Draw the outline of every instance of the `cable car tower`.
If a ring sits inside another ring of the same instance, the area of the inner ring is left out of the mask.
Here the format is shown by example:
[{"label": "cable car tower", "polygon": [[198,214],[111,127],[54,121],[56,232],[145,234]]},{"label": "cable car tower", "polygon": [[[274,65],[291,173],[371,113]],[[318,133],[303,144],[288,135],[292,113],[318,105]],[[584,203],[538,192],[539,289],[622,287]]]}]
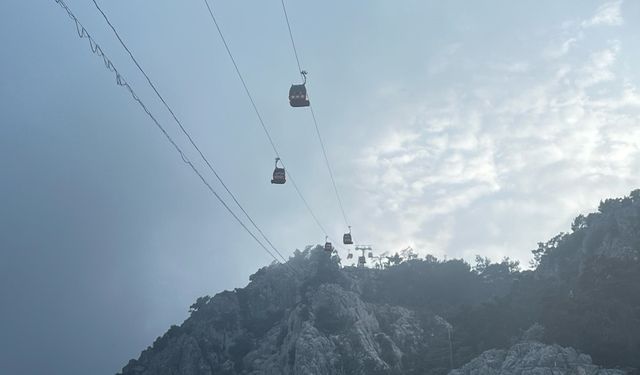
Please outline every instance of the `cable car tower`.
[{"label": "cable car tower", "polygon": [[[361,251],[362,255],[358,257],[358,262],[356,267],[361,268],[365,267],[366,262],[366,258],[373,258],[372,246],[368,245],[359,245],[355,246],[355,252]],[[367,255],[365,258],[365,253],[367,253]]]}]

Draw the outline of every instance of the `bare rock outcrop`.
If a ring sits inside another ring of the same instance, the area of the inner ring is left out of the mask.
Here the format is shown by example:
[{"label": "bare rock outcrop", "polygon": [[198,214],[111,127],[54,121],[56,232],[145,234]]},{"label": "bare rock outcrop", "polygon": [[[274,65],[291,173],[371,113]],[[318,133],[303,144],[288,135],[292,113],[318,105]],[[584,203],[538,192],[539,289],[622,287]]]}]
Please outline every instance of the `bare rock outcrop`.
[{"label": "bare rock outcrop", "polygon": [[451,371],[448,375],[624,375],[625,371],[600,368],[593,364],[590,356],[579,352],[572,348],[565,348],[558,345],[548,345],[538,342],[529,341],[517,344],[507,350],[488,350],[459,369]]}]

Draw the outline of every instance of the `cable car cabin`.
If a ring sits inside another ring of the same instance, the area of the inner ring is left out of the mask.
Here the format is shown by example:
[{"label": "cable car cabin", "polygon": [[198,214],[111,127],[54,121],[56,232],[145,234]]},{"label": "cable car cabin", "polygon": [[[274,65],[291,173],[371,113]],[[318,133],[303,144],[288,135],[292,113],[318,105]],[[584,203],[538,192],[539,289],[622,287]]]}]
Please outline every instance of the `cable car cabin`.
[{"label": "cable car cabin", "polygon": [[285,173],[285,169],[276,167],[273,173],[273,178],[271,181],[272,184],[285,184],[286,180]]},{"label": "cable car cabin", "polygon": [[276,159],[275,164],[275,168],[273,174],[273,178],[271,181],[272,184],[284,184],[286,181],[286,176],[285,169],[283,166],[282,168],[278,167],[278,161],[281,159],[277,158]]},{"label": "cable car cabin", "polygon": [[352,238],[351,233],[345,233],[343,236],[343,242],[345,245],[349,245],[353,244],[353,242]]},{"label": "cable car cabin", "polygon": [[324,246],[324,251],[328,253],[332,253],[333,251],[333,247],[331,243],[332,242],[326,242]]},{"label": "cable car cabin", "polygon": [[290,89],[289,94],[289,99],[291,107],[306,107],[310,105],[310,101],[309,101],[305,84],[304,83],[299,85],[293,84]]},{"label": "cable car cabin", "polygon": [[366,261],[365,257],[363,256],[359,256],[358,259],[358,265],[361,267],[365,265]]}]

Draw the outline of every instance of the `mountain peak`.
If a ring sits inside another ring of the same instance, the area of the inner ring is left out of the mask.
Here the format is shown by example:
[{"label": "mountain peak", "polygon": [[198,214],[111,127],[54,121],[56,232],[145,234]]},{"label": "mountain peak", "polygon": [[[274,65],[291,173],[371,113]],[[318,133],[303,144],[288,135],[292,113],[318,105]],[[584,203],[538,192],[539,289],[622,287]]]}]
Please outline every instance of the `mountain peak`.
[{"label": "mountain peak", "polygon": [[432,256],[399,260],[380,269],[341,267],[339,258],[328,254],[319,246],[298,251],[284,264],[275,263],[260,269],[252,275],[246,287],[200,298],[190,307],[191,316],[179,326],[173,326],[138,358],[123,367],[122,375],[287,374],[432,374],[509,374],[532,373],[593,374],[622,374],[617,370],[605,370],[593,364],[587,353],[593,355],[596,362],[609,367],[639,367],[640,333],[640,261],[640,200],[633,195],[629,197],[604,201],[599,212],[576,218],[571,233],[556,236],[533,252],[538,265],[537,270],[521,271],[517,263],[506,259],[496,264],[478,256],[475,267],[460,259],[439,260]]}]

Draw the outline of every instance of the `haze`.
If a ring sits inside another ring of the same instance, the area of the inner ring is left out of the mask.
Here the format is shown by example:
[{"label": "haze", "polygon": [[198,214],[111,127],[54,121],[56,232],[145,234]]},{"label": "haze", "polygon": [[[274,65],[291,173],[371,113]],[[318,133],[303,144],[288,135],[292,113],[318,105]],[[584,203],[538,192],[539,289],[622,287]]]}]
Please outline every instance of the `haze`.
[{"label": "haze", "polygon": [[[377,253],[411,247],[423,254],[471,259],[477,253],[497,259],[507,255],[526,264],[537,241],[568,229],[573,216],[593,210],[598,199],[623,195],[640,186],[640,91],[640,2],[591,0],[515,2],[493,0],[482,2],[456,1],[289,2],[289,12],[303,67],[309,72],[309,90],[333,169],[357,242],[371,244]],[[273,261],[236,223],[181,160],[151,122],[77,34],[73,23],[54,0],[6,2],[0,13],[0,117],[0,374],[114,374],[172,324],[181,323],[196,297],[244,285],[252,272]],[[290,185],[270,185],[274,156],[202,2],[115,1],[99,2],[152,79],[247,210],[284,254],[326,240]],[[337,239],[346,231],[308,111],[288,107],[287,88],[300,79],[279,1],[212,2],[230,47],[288,167],[323,226]],[[196,155],[90,2],[68,0],[68,4],[159,119],[195,161]]]}]

